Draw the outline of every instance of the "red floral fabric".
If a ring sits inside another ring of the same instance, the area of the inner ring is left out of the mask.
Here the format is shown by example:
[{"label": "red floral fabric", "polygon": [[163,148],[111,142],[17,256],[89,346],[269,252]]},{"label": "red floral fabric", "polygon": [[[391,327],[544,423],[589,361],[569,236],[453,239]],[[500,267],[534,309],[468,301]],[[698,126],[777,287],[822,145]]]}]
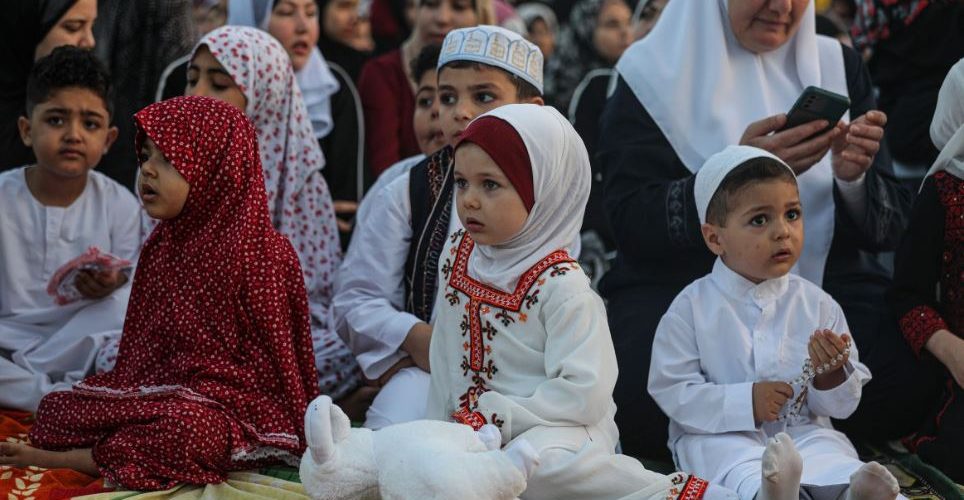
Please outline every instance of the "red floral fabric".
[{"label": "red floral fabric", "polygon": [[138,128],[137,146],[149,136],[191,187],[182,214],[160,223],[144,245],[136,272],[117,363],[112,371],[85,379],[68,392],[55,392],[42,399],[29,440],[45,450],[93,447],[94,458],[106,479],[130,489],[151,490],[168,488],[179,482],[207,483],[224,481],[227,472],[284,460],[295,464],[305,447],[303,417],[308,402],[319,394],[310,334],[307,298],[297,255],[289,242],[271,226],[254,128],[239,110],[218,100],[202,97],[182,97],[151,105],[135,115]]}]

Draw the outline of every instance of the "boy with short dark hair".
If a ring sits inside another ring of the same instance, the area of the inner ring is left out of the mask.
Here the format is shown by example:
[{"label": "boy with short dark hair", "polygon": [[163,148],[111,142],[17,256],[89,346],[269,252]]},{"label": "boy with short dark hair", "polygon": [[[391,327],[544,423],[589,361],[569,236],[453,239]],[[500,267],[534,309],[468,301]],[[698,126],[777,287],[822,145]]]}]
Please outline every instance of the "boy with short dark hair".
[{"label": "boy with short dark hair", "polygon": [[660,322],[654,340],[648,391],[671,420],[669,445],[678,467],[736,491],[742,499],[777,500],[798,499],[802,483],[812,498],[887,499],[895,499],[899,488],[893,476],[877,463],[862,464],[847,437],[832,428],[830,418],[846,419],[858,406],[863,385],[871,379],[868,369],[859,362],[841,307],[819,287],[790,272],[803,251],[803,210],[794,172],[782,161],[764,150],[745,146],[731,146],[711,157],[696,175],[694,193],[705,243],[718,258],[712,273],[690,284],[677,296]]},{"label": "boy with short dark hair", "polygon": [[380,188],[372,190],[360,209],[358,226],[336,279],[334,305],[336,328],[355,353],[366,377],[376,380],[381,389],[368,415],[367,427],[376,428],[421,418],[428,395],[428,349],[431,332],[432,307],[436,297],[438,256],[448,235],[460,227],[453,206],[452,146],[471,119],[505,104],[520,103],[544,104],[541,97],[543,57],[538,48],[515,33],[495,26],[479,26],[450,31],[443,43],[438,65],[439,125],[447,145]]},{"label": "boy with short dark hair", "polygon": [[109,73],[90,51],[70,46],[58,48],[35,64],[28,80],[26,116],[19,118],[18,125],[23,143],[33,149],[38,163],[0,174],[0,276],[0,406],[34,411],[45,393],[66,388],[87,375],[99,346],[109,335],[120,335],[130,290],[124,272],[81,270],[72,284],[84,299],[59,306],[48,293],[48,283],[59,267],[93,248],[133,262],[140,246],[139,231],[140,207],[132,194],[116,182],[92,170],[117,137],[117,129],[111,126],[111,87]]}]

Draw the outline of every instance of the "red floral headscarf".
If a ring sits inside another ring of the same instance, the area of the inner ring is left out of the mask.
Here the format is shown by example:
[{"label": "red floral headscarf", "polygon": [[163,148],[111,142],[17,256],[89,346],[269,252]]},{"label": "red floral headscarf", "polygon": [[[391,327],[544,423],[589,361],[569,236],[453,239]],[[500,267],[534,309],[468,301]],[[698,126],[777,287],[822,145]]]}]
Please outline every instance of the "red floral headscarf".
[{"label": "red floral headscarf", "polygon": [[221,101],[204,97],[181,97],[151,105],[136,114],[138,148],[148,136],[190,185],[189,196],[180,215],[160,223],[144,245],[135,277],[116,366],[112,371],[83,380],[73,391],[93,396],[132,398],[170,395],[219,407],[241,424],[248,439],[231,452],[236,459],[283,452],[299,453],[304,450],[303,417],[308,402],[319,394],[310,334],[307,299],[297,255],[288,241],[273,228],[269,217],[255,131],[242,112]]}]

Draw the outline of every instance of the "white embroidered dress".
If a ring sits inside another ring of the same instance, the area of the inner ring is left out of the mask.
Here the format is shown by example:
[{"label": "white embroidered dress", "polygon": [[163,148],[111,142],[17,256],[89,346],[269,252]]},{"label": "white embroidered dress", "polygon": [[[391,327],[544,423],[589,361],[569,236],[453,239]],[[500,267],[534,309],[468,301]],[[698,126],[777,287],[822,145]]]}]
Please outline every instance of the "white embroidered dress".
[{"label": "white embroidered dress", "polygon": [[[786,419],[757,427],[753,420],[752,383],[764,381],[793,381],[801,375],[810,336],[818,329],[829,329],[838,334],[850,332],[840,306],[817,285],[791,274],[755,285],[717,260],[711,274],[690,284],[676,298],[656,329],[648,391],[671,420],[669,445],[678,467],[737,491],[742,498],[752,498],[760,488],[761,460],[767,438],[786,431],[792,438],[803,459],[802,485],[832,485],[849,483],[849,476],[862,465],[847,437],[833,428],[829,418],[847,418],[857,407],[863,386],[871,379],[869,371],[859,360],[856,347],[851,345],[850,360],[844,368],[848,376],[840,386],[824,391],[794,383],[794,394],[781,413]],[[787,409],[801,396],[805,401],[797,415]]]}]

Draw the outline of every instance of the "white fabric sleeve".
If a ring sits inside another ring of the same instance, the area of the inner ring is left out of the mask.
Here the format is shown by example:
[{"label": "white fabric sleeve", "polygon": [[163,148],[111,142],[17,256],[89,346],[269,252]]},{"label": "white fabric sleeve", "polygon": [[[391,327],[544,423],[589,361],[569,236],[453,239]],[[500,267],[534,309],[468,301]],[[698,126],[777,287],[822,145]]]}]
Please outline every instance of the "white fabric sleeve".
[{"label": "white fabric sleeve", "polygon": [[671,307],[658,324],[654,339],[649,376],[648,391],[667,416],[690,434],[712,434],[741,431],[751,431],[756,429],[753,413],[752,382],[729,384],[717,384],[707,380],[701,370],[700,356],[694,329]]},{"label": "white fabric sleeve", "polygon": [[616,359],[603,303],[597,295],[589,290],[571,295],[550,294],[538,318],[546,328],[547,336],[544,353],[544,366],[547,380],[538,385],[530,397],[504,395],[494,391],[485,392],[479,398],[476,411],[489,421],[493,415],[502,422],[500,427],[504,444],[536,425],[554,426],[563,425],[592,425],[601,421],[612,408],[612,395],[617,376]]},{"label": "white fabric sleeve", "polygon": [[848,212],[854,221],[860,222],[864,220],[867,208],[866,177],[865,173],[853,181],[846,181],[835,177],[834,179],[841,197]]},{"label": "white fabric sleeve", "polygon": [[334,312],[335,328],[353,352],[366,377],[374,379],[380,376],[389,368],[407,355],[399,350],[409,331],[420,319],[404,310],[404,270],[411,239],[410,203],[408,189],[408,175],[402,175],[380,191],[365,198],[360,214],[350,246],[335,279]]},{"label": "white fabric sleeve", "polygon": [[[822,391],[815,388],[811,382],[808,389],[807,404],[810,411],[813,415],[842,419],[849,417],[856,409],[859,403],[862,392],[862,387],[872,378],[869,369],[860,362],[855,342],[851,341],[849,361],[844,367],[847,377],[845,381],[836,387]],[[835,303],[835,317],[830,328],[836,334],[849,333],[850,331],[840,306]]]}]

